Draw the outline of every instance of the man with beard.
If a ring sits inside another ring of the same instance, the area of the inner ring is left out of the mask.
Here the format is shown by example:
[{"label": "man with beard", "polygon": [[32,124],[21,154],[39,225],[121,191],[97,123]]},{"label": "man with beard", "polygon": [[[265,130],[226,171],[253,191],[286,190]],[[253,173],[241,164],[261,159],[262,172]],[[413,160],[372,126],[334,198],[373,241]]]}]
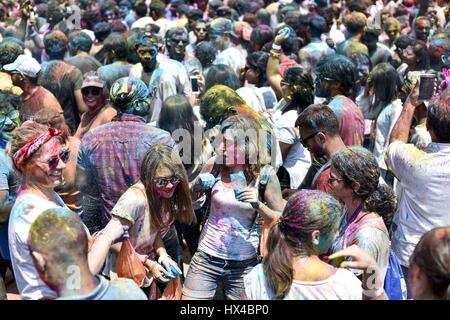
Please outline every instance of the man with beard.
[{"label": "man with beard", "polygon": [[130,77],[134,77],[140,79],[148,85],[155,88],[155,98],[153,101],[150,115],[148,121],[153,122],[158,120],[163,101],[168,97],[177,94],[181,94],[189,97],[192,91],[187,70],[181,63],[176,60],[158,57],[159,48],[157,42],[157,37],[144,33],[138,36],[135,46],[136,52],[139,58],[140,62],[132,67],[130,73]]},{"label": "man with beard", "polygon": [[331,169],[331,164],[329,160],[334,154],[346,148],[345,144],[339,134],[339,121],[331,108],[325,105],[316,104],[318,105],[312,105],[305,109],[296,120],[296,126],[299,130],[303,146],[309,150],[312,155],[316,158],[326,157],[328,161],[318,169],[312,181],[311,188],[326,192],[332,195],[332,187],[328,180]]},{"label": "man with beard", "polygon": [[415,38],[424,42],[428,45],[429,45],[429,40],[431,29],[431,22],[429,18],[425,16],[420,16],[418,17],[417,17],[414,24],[414,28]]},{"label": "man with beard", "polygon": [[5,149],[6,145],[11,138],[10,134],[20,123],[18,110],[21,106],[21,101],[20,97],[12,93],[6,92],[0,92],[0,300],[7,298],[4,282],[7,267],[12,271],[11,259],[8,244],[8,224],[9,218],[17,193],[18,179],[13,168],[11,158],[6,154]]}]

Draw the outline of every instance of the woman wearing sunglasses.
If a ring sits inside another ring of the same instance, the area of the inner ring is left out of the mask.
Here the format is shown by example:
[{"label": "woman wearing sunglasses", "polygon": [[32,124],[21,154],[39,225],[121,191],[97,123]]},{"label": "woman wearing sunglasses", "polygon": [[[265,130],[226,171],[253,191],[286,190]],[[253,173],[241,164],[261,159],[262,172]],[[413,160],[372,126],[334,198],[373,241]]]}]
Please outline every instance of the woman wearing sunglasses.
[{"label": "woman wearing sunglasses", "polygon": [[[8,147],[9,152],[16,170],[21,177],[21,182],[16,200],[11,212],[9,227],[9,245],[17,287],[22,299],[40,299],[46,297],[54,298],[57,294],[41,280],[33,264],[33,258],[28,247],[27,243],[30,226],[37,217],[45,210],[59,207],[68,208],[54,189],[63,183],[63,171],[69,158],[69,153],[64,136],[64,132],[55,128],[51,128],[32,121],[26,121],[12,133],[12,138]],[[113,222],[109,224],[95,240],[90,247],[89,254],[89,265],[92,273],[96,275],[102,267],[110,247],[114,241],[123,234],[122,224]]]},{"label": "woman wearing sunglasses", "polygon": [[64,131],[63,135],[65,142],[67,151],[70,151],[71,156],[68,160],[65,167],[62,172],[63,180],[61,184],[54,189],[72,211],[79,213],[81,212],[81,196],[80,192],[75,185],[75,177],[77,162],[77,156],[80,144],[80,140],[76,137],[67,134],[70,130],[64,119],[63,115],[59,113],[55,110],[50,108],[44,108],[35,114],[34,119],[35,122]]},{"label": "woman wearing sunglasses", "polygon": [[[156,286],[155,278],[160,283],[166,282],[172,278],[182,274],[181,248],[174,225],[175,221],[190,224],[194,217],[187,175],[177,151],[167,145],[155,145],[147,153],[143,161],[141,168],[140,180],[125,192],[112,210],[112,220],[120,221],[124,225],[129,226],[130,241],[138,254],[148,273],[143,285],[146,289],[150,299],[158,298],[157,286],[162,291],[161,285]],[[114,276],[117,255],[113,253],[110,258],[109,264],[110,276]],[[120,243],[114,248],[119,251]]]},{"label": "woman wearing sunglasses", "polygon": [[183,299],[190,300],[212,300],[220,284],[223,284],[224,294],[227,299],[234,300],[241,299],[244,289],[243,277],[258,263],[258,252],[264,255],[265,243],[265,233],[260,231],[262,223],[267,226],[273,223],[280,215],[285,203],[281,196],[281,189],[274,169],[270,166],[267,151],[267,147],[263,136],[266,132],[262,128],[258,121],[249,116],[241,115],[228,117],[222,124],[220,144],[216,163],[220,172],[217,179],[208,173],[200,176],[198,185],[205,189],[210,189],[210,204],[209,215],[201,234],[198,249],[191,261],[183,289]]},{"label": "woman wearing sunglasses", "polygon": [[392,216],[396,208],[396,198],[394,192],[389,186],[380,184],[380,171],[376,159],[370,151],[361,147],[353,146],[334,154],[331,159],[331,170],[328,183],[332,186],[333,195],[339,200],[345,204],[345,209],[340,221],[339,235],[330,251],[335,252],[356,244],[376,261],[381,271],[382,280],[386,273],[389,261],[390,245],[388,230]]},{"label": "woman wearing sunglasses", "polygon": [[79,126],[74,136],[81,140],[85,133],[99,126],[109,122],[116,116],[117,112],[113,107],[109,105],[107,100],[108,96],[106,89],[106,81],[100,77],[97,72],[92,71],[85,74],[81,90],[83,99],[89,110],[82,115]]}]

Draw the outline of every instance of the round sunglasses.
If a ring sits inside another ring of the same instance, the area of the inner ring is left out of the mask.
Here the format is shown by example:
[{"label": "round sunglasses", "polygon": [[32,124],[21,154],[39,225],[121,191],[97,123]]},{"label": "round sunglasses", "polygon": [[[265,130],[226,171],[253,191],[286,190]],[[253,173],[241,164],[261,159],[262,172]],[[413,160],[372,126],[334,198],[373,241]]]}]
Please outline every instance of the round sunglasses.
[{"label": "round sunglasses", "polygon": [[67,163],[69,159],[70,155],[70,151],[68,150],[64,150],[66,151],[62,151],[60,154],[53,157],[46,161],[40,161],[46,163],[47,163],[50,169],[52,170],[56,169],[58,165],[60,160],[65,163]]}]

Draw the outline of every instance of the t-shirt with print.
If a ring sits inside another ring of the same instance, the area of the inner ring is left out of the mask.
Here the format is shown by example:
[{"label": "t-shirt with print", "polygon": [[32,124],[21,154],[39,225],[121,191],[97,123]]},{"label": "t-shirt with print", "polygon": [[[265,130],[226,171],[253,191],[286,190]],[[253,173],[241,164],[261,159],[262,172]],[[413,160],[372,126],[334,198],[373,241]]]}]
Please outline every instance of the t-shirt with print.
[{"label": "t-shirt with print", "polygon": [[[381,278],[383,281],[386,274],[389,261],[390,247],[390,241],[388,236],[388,232],[384,223],[383,219],[375,214],[365,212],[361,212],[355,220],[349,224],[347,210],[345,209],[340,219],[339,234],[334,243],[331,249],[332,254],[339,251],[356,244],[376,261],[381,273]],[[351,270],[354,274],[358,275],[362,274],[362,270],[352,269]]]},{"label": "t-shirt with print", "polygon": [[21,117],[23,121],[32,120],[36,113],[37,113],[44,108],[48,108],[53,109],[62,114],[64,113],[62,108],[60,104],[54,95],[48,90],[41,86],[38,86],[37,90],[27,97],[23,99],[23,104],[20,110]]},{"label": "t-shirt with print", "polygon": [[41,85],[51,92],[56,98],[63,109],[66,122],[73,133],[76,131],[80,121],[80,116],[74,92],[81,89],[83,78],[81,71],[77,68],[60,60],[53,60],[46,63],[43,63],[41,73],[39,80],[39,84]]},{"label": "t-shirt with print", "polygon": [[365,124],[364,117],[359,107],[350,99],[342,95],[338,95],[331,100],[328,105],[333,111],[336,115],[339,121],[339,127],[340,135],[343,141],[346,146],[358,145],[362,145],[364,140],[364,134]]},{"label": "t-shirt with print", "polygon": [[[14,203],[17,195],[17,190],[19,182],[18,178],[14,171],[12,162],[11,158],[7,155],[4,149],[0,148],[0,191],[8,191],[8,197],[4,204]],[[8,244],[8,224],[6,223],[0,225],[0,253],[3,258],[9,260],[11,259]]]},{"label": "t-shirt with print", "polygon": [[97,287],[90,293],[86,295],[61,297],[56,300],[148,300],[147,296],[144,293],[136,284],[133,280],[129,279],[120,278],[110,281],[99,275],[96,275],[95,278],[99,283]]},{"label": "t-shirt with print", "polygon": [[225,186],[222,181],[218,181],[212,188],[212,193],[209,217],[200,237],[198,250],[215,257],[226,260],[244,261],[256,257],[259,240],[259,235],[256,228],[252,228],[256,219],[256,211],[250,204],[236,200],[234,190],[230,187]]},{"label": "t-shirt with print", "polygon": [[65,60],[66,62],[67,63],[76,67],[84,74],[91,71],[98,71],[96,70],[102,66],[102,65],[98,60],[93,57],[89,55],[76,55],[76,56],[69,58]]},{"label": "t-shirt with print", "polygon": [[[362,300],[362,289],[360,280],[348,270],[339,268],[334,274],[327,279],[319,281],[302,281],[294,280],[289,291],[283,300]],[[276,298],[269,285],[261,263],[253,268],[251,272],[244,277],[244,283],[246,296],[250,300],[275,300]]]},{"label": "t-shirt with print", "polygon": [[450,143],[431,143],[422,149],[418,148],[411,144],[395,141],[388,148],[386,154],[386,163],[398,180],[402,191],[398,201],[397,210],[394,216],[393,225],[392,247],[401,264],[405,267],[409,267],[409,259],[415,247],[424,233],[436,227],[449,226],[450,222],[450,179]]}]

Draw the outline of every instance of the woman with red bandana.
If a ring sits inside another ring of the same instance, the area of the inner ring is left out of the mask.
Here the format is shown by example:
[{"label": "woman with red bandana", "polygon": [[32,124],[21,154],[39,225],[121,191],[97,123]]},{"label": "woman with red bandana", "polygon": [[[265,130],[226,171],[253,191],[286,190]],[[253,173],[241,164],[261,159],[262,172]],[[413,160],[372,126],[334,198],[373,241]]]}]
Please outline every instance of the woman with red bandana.
[{"label": "woman with red bandana", "polygon": [[[176,220],[180,222],[190,224],[194,217],[189,187],[188,177],[177,151],[168,146],[159,144],[150,148],[143,161],[141,168],[140,180],[124,193],[112,210],[112,220],[120,221],[124,225],[129,226],[130,241],[148,272],[147,276],[144,280],[143,286],[151,299],[159,298],[158,287],[160,291],[164,288],[161,284],[182,274],[181,254],[178,258],[181,247],[173,224]],[[117,255],[113,253],[110,257],[109,262],[110,278],[114,276]],[[172,248],[165,248],[163,238],[166,244]],[[171,241],[166,241],[166,237],[170,237]],[[156,287],[155,279],[159,282]],[[119,245],[114,249],[119,250]],[[156,256],[160,257],[155,261]]]},{"label": "woman with red bandana", "polygon": [[[68,208],[54,189],[63,182],[63,171],[69,158],[69,154],[64,136],[64,132],[32,121],[26,121],[12,133],[12,138],[8,147],[9,152],[16,170],[21,177],[21,184],[18,191],[18,196],[12,209],[9,224],[9,244],[14,272],[17,286],[22,299],[56,298],[56,292],[42,281],[33,263],[34,256],[32,256],[27,244],[30,226],[43,211],[54,208]],[[95,238],[95,242],[90,246],[89,255],[89,264],[91,272],[95,274],[100,271],[112,243],[123,234],[123,227],[116,222],[112,222]]]}]

